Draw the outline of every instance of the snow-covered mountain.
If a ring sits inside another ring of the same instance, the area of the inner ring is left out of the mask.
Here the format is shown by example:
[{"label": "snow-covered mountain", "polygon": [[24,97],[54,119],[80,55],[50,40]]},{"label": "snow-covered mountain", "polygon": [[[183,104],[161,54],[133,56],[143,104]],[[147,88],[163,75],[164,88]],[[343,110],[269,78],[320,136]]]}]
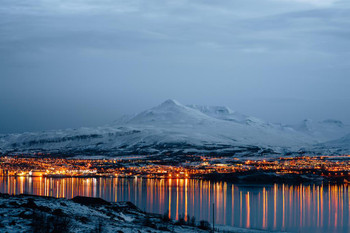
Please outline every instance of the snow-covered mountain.
[{"label": "snow-covered mountain", "polygon": [[168,100],[160,105],[142,112],[134,116],[124,117],[105,127],[70,129],[54,131],[4,135],[0,136],[0,149],[1,153],[31,151],[43,151],[50,152],[112,155],[133,154],[162,154],[166,153],[183,154],[206,154],[255,155],[280,153],[297,151],[301,148],[312,148],[313,145],[335,139],[350,133],[349,127],[338,121],[330,120],[318,123],[306,121],[294,126],[268,123],[260,119],[235,112],[226,107],[214,106],[210,107],[206,106],[191,105],[185,106],[174,100]]}]

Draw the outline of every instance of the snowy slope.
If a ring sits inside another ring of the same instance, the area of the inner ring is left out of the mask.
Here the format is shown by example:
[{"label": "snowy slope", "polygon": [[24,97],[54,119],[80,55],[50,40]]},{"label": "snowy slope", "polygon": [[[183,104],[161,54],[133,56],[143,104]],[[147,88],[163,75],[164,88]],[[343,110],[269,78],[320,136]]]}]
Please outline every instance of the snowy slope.
[{"label": "snowy slope", "polygon": [[328,152],[327,154],[335,154],[350,155],[350,134],[349,134],[345,136],[340,138],[340,139],[333,140],[323,143],[318,144],[313,148],[315,151]]},{"label": "snowy slope", "polygon": [[294,127],[288,126],[283,126],[280,124],[274,124],[270,123],[258,118],[250,116],[245,115],[241,113],[234,111],[227,107],[223,106],[208,106],[192,105],[188,105],[188,107],[198,110],[203,113],[211,117],[222,120],[235,122],[246,125],[251,125],[256,127],[271,128],[282,129],[286,130],[295,131]]},{"label": "snowy slope", "polygon": [[333,147],[350,148],[350,134],[347,135],[337,140],[335,140],[328,142],[324,143],[324,145],[332,146]]},{"label": "snowy slope", "polygon": [[[76,197],[70,200],[59,198],[41,196],[23,195],[14,196],[0,193],[0,232],[16,233],[39,232],[69,232],[74,233],[97,232],[113,233],[118,232],[133,233],[137,232],[141,233],[156,232],[154,233],[169,232],[171,228],[173,232],[186,233],[209,232],[200,229],[195,226],[177,226],[174,221],[165,222],[161,219],[161,215],[143,212],[130,202],[107,202],[100,198]],[[85,200],[82,204],[76,201],[80,199]],[[246,230],[245,232],[259,232]],[[243,232],[243,229],[237,228]]]},{"label": "snowy slope", "polygon": [[[114,233],[118,232],[133,233],[147,233],[151,232],[156,233],[168,232],[181,233],[208,233],[208,230],[203,230],[198,227],[198,222],[195,226],[191,226],[184,224],[179,224],[173,219],[166,221],[162,220],[162,215],[150,213],[142,211],[130,202],[107,202],[100,198],[80,197],[76,197],[70,200],[59,198],[29,195],[9,195],[0,193],[0,232],[16,233],[39,232],[67,232],[76,233],[97,232]],[[261,230],[249,229],[220,225],[214,225],[223,232],[252,233],[264,233],[267,231]]]},{"label": "snowy slope", "polygon": [[242,155],[258,153],[270,149],[276,152],[296,151],[300,148],[308,148],[315,144],[325,142],[345,135],[350,132],[349,128],[338,121],[330,120],[316,124],[307,122],[293,126],[286,126],[278,124],[272,124],[259,119],[235,112],[226,107],[216,106],[212,107],[193,105],[185,106],[174,100],[168,100],[160,105],[142,112],[134,116],[124,117],[109,126],[93,128],[85,128],[29,133],[4,135],[0,136],[0,149],[3,153],[27,151],[44,151],[65,153],[83,153],[111,155],[120,154],[137,154],[194,153],[198,154],[219,153]]},{"label": "snowy slope", "polygon": [[249,117],[247,116],[233,111],[229,108],[224,106],[210,106],[192,105],[187,105],[188,107],[199,111],[211,117],[219,119],[228,121],[232,121],[242,123]]},{"label": "snowy slope", "polygon": [[320,122],[316,122],[310,119],[305,119],[305,120],[296,125],[292,126],[294,129],[306,135],[316,138],[320,141],[326,141],[335,140],[342,137],[347,134],[350,133],[350,126],[348,125],[343,124],[341,121],[332,119],[328,119]]}]

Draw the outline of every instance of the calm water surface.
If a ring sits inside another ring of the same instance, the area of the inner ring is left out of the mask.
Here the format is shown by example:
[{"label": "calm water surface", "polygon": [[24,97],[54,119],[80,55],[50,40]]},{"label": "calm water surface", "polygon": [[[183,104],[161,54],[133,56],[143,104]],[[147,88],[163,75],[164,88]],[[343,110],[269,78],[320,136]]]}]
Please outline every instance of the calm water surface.
[{"label": "calm water surface", "polygon": [[246,228],[263,229],[274,231],[313,232],[350,232],[350,185],[291,185],[283,184],[267,186],[250,186],[234,185],[224,182],[215,182],[186,179],[141,179],[105,178],[61,178],[23,177],[0,177],[0,192],[12,194],[24,193],[70,199],[78,195],[97,197],[110,201],[131,201],[143,210],[162,214],[167,212],[171,218],[178,219],[181,215],[187,217],[195,216],[196,220],[207,220],[212,223],[212,204],[215,203],[215,224],[220,224]]}]

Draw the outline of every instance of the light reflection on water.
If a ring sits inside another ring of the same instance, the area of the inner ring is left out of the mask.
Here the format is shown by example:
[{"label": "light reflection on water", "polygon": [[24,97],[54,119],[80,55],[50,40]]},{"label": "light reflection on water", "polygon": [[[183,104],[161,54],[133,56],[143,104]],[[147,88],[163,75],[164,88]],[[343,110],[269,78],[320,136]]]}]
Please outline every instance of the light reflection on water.
[{"label": "light reflection on water", "polygon": [[198,220],[207,220],[212,223],[213,203],[215,203],[214,210],[216,224],[221,224],[239,227],[280,231],[281,230],[303,232],[348,232],[350,221],[350,189],[348,185],[290,185],[286,184],[266,186],[238,186],[223,182],[214,182],[198,180],[184,179],[133,179],[111,178],[64,178],[22,177],[0,177],[0,192],[12,194],[24,193],[70,199],[77,195],[99,197],[109,201],[131,201],[143,210],[162,214],[168,211],[169,217],[176,219],[183,215],[187,219],[193,216]]}]

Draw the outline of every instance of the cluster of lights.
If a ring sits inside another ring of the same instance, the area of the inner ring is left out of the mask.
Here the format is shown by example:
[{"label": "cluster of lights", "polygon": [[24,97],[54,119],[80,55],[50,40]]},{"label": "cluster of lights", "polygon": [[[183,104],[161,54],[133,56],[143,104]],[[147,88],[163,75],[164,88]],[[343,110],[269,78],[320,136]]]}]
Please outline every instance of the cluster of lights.
[{"label": "cluster of lights", "polygon": [[324,176],[348,176],[350,172],[350,156],[328,157],[324,156],[312,157],[284,157],[266,160],[240,160],[236,158],[226,158],[200,157],[200,162],[186,162],[175,165],[165,165],[157,164],[158,160],[148,160],[140,158],[133,160],[99,159],[100,160],[86,159],[76,159],[46,158],[42,157],[36,158],[14,157],[0,157],[0,175],[17,176],[101,176],[122,177],[137,176],[153,178],[189,178],[197,175],[214,173],[232,173],[258,170],[271,171],[280,174],[296,173],[297,174],[312,173]]}]

